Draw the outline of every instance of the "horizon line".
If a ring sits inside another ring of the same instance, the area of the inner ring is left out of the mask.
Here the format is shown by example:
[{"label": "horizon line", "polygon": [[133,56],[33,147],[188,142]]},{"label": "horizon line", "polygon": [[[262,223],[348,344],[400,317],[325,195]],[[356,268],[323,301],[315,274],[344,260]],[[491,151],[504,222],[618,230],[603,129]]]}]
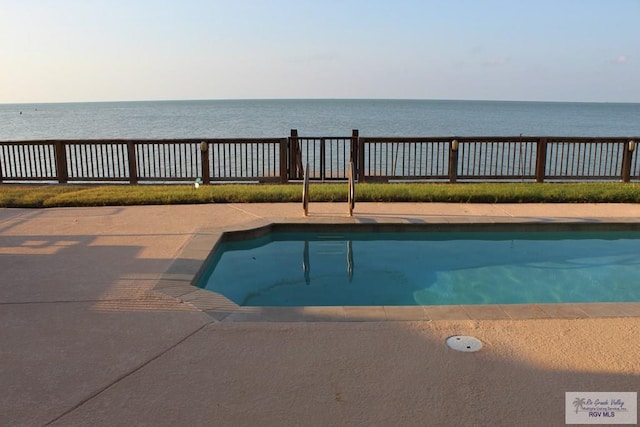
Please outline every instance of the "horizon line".
[{"label": "horizon line", "polygon": [[452,98],[388,98],[368,97],[359,98],[313,97],[308,98],[300,97],[284,97],[280,98],[266,97],[264,98],[195,98],[173,99],[140,99],[118,100],[68,101],[33,101],[11,102],[0,102],[0,105],[32,105],[55,104],[87,104],[110,103],[140,103],[163,102],[195,102],[218,101],[433,101],[444,102],[448,101],[461,102],[498,102],[529,103],[561,103],[604,104],[640,104],[640,101],[582,101],[540,100],[500,99],[474,99]]}]

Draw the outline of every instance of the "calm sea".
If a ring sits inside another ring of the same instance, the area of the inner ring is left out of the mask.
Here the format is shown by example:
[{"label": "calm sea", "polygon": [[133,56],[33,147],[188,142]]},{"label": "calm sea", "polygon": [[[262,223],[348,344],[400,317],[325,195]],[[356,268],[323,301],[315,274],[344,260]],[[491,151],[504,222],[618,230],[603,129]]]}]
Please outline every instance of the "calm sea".
[{"label": "calm sea", "polygon": [[349,136],[352,129],[359,129],[361,136],[510,136],[517,135],[556,136],[640,136],[640,103],[575,103],[437,100],[201,100],[194,101],[15,104],[0,104],[0,140],[100,138],[196,138],[237,137],[283,137],[288,135],[291,129],[298,129],[300,136]]}]

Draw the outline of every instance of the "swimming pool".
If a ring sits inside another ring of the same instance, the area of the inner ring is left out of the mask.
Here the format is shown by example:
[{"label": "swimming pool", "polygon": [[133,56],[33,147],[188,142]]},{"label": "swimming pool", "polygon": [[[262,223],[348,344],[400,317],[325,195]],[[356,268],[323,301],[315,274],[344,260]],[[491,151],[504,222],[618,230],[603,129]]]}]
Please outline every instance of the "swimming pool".
[{"label": "swimming pool", "polygon": [[546,227],[538,224],[534,228],[516,224],[496,227],[427,229],[420,227],[359,227],[306,228],[274,230],[249,236],[241,234],[226,239],[218,244],[196,281],[197,286],[219,293],[241,306],[361,306],[515,304],[593,302],[640,302],[640,229],[612,229],[603,224],[596,227]]}]

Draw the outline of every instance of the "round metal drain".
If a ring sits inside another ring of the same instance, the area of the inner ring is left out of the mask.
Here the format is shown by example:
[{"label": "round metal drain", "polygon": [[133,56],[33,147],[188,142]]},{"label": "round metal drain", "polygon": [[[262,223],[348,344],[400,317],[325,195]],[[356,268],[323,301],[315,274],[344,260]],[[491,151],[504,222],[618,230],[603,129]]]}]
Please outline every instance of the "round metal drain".
[{"label": "round metal drain", "polygon": [[476,352],[482,348],[482,342],[476,338],[469,336],[452,336],[446,339],[446,343],[450,348],[457,351],[468,352]]}]

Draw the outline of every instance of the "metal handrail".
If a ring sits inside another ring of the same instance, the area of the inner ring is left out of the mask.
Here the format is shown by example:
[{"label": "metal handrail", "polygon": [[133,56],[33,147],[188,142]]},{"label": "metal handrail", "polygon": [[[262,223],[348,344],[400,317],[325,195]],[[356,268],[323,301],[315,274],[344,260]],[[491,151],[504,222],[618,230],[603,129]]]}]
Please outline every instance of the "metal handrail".
[{"label": "metal handrail", "polygon": [[353,216],[353,211],[355,207],[355,178],[354,173],[355,169],[353,161],[350,161],[348,169],[348,183],[349,187],[348,194],[348,206],[349,216]]},{"label": "metal handrail", "polygon": [[302,194],[302,201],[304,216],[308,216],[309,194],[309,163],[307,162],[304,169],[303,187]]}]

